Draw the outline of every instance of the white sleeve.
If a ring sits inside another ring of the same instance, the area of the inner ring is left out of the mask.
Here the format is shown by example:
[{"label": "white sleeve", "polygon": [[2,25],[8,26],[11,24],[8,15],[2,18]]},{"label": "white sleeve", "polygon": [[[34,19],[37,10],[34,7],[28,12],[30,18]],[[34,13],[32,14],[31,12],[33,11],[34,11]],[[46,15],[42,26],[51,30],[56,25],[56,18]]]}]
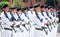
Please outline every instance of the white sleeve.
[{"label": "white sleeve", "polygon": [[32,21],[33,17],[33,16],[30,11],[29,13],[28,11],[28,15],[26,15],[30,18],[28,19]]},{"label": "white sleeve", "polygon": [[4,23],[9,26],[13,24],[14,23],[12,23],[7,19],[9,18],[6,18],[3,14],[2,19],[3,23]]},{"label": "white sleeve", "polygon": [[48,19],[49,20],[51,19],[45,14],[44,13],[44,17]]},{"label": "white sleeve", "polygon": [[22,20],[23,18],[25,22],[29,22],[29,20],[24,14],[21,16]]},{"label": "white sleeve", "polygon": [[40,22],[40,20],[36,17],[34,17],[33,22],[37,24],[37,26],[44,26],[44,23]]}]

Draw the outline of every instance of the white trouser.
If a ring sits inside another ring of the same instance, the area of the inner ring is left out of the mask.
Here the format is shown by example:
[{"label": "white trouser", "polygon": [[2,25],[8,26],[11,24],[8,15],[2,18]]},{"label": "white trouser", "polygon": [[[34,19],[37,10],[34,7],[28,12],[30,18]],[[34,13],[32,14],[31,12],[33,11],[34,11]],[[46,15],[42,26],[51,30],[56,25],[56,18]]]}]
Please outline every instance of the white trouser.
[{"label": "white trouser", "polygon": [[34,33],[35,35],[35,30],[36,24],[32,22],[29,24],[31,25],[29,35],[30,37],[34,37],[35,36]]},{"label": "white trouser", "polygon": [[15,35],[12,37],[23,37],[23,33],[22,32],[18,32],[12,35]]},{"label": "white trouser", "polygon": [[34,37],[34,33],[35,29],[32,27],[31,27],[29,33],[29,35],[30,37]]},{"label": "white trouser", "polygon": [[20,26],[20,27],[23,31],[22,33],[20,29],[20,32],[18,28],[15,29],[18,30],[16,33],[13,31],[13,37],[29,37],[29,33],[28,32],[25,28],[26,27]]},{"label": "white trouser", "polygon": [[23,34],[19,28],[16,28],[17,31],[15,32],[13,29],[13,35],[12,33],[13,37],[23,37]]},{"label": "white trouser", "polygon": [[54,27],[52,23],[51,28],[52,26],[51,35],[49,36],[53,37],[54,35],[53,36],[55,28]]},{"label": "white trouser", "polygon": [[48,37],[51,37],[52,30],[51,25],[49,27],[51,31],[49,31],[49,33]]},{"label": "white trouser", "polygon": [[[56,33],[57,33],[57,25],[54,23],[54,26],[52,25],[53,28],[51,33],[51,37],[56,37]],[[54,26],[56,26],[54,27]],[[53,35],[54,34],[54,35]]]},{"label": "white trouser", "polygon": [[2,28],[0,26],[0,37],[1,37],[2,32]]},{"label": "white trouser", "polygon": [[[48,37],[48,29],[49,28],[45,29],[44,34],[44,36],[42,37]],[[47,31],[47,35],[46,33]],[[46,32],[45,33],[45,31],[46,31]]]},{"label": "white trouser", "polygon": [[2,30],[2,37],[11,37],[12,33],[12,31],[8,30]]},{"label": "white trouser", "polygon": [[43,37],[44,35],[44,31],[39,30],[35,30],[34,33],[34,37]]},{"label": "white trouser", "polygon": [[23,32],[23,37],[29,37],[29,33],[26,28],[28,27],[24,28],[26,27],[21,26],[21,27],[24,31]]},{"label": "white trouser", "polygon": [[1,37],[1,30],[0,32],[0,37]]},{"label": "white trouser", "polygon": [[53,37],[56,37],[57,33],[58,25],[57,23],[55,26],[55,32],[54,30],[55,36]]},{"label": "white trouser", "polygon": [[[49,35],[51,34],[51,30],[50,32],[51,28],[49,26],[48,30],[48,34],[47,37],[52,37]],[[49,29],[50,29],[50,30],[49,30]]]}]

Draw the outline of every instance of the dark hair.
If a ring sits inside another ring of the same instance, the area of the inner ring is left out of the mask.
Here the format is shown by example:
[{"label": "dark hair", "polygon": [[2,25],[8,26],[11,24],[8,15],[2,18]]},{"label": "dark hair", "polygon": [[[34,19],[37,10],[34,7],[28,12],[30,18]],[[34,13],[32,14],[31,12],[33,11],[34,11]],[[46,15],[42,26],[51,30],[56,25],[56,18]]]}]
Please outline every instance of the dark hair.
[{"label": "dark hair", "polygon": [[17,11],[20,11],[21,9],[22,8],[17,8]]},{"label": "dark hair", "polygon": [[48,6],[48,9],[54,8],[52,6]]},{"label": "dark hair", "polygon": [[6,4],[1,7],[4,8],[8,7],[8,5]]},{"label": "dark hair", "polygon": [[12,10],[17,9],[14,7],[9,8]]}]

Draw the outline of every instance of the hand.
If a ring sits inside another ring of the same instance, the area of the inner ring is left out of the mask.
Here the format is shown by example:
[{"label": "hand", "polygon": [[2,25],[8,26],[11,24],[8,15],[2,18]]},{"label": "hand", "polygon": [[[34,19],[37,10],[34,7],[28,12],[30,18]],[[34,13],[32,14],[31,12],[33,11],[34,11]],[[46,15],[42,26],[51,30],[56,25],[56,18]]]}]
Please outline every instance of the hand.
[{"label": "hand", "polygon": [[13,25],[14,26],[17,24],[14,22]]},{"label": "hand", "polygon": [[3,22],[0,22],[0,26],[2,23]]},{"label": "hand", "polygon": [[19,25],[22,25],[22,23],[21,21]]},{"label": "hand", "polygon": [[46,23],[50,24],[51,22],[51,20],[47,20],[49,21]]}]

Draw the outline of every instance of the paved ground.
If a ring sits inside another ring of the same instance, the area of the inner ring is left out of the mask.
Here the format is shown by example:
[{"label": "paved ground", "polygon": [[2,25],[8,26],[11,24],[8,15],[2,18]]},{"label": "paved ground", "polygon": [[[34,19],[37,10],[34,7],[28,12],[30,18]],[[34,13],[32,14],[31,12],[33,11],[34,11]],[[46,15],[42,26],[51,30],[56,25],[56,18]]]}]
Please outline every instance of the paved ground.
[{"label": "paved ground", "polygon": [[59,23],[58,30],[57,37],[60,37],[60,25]]}]

